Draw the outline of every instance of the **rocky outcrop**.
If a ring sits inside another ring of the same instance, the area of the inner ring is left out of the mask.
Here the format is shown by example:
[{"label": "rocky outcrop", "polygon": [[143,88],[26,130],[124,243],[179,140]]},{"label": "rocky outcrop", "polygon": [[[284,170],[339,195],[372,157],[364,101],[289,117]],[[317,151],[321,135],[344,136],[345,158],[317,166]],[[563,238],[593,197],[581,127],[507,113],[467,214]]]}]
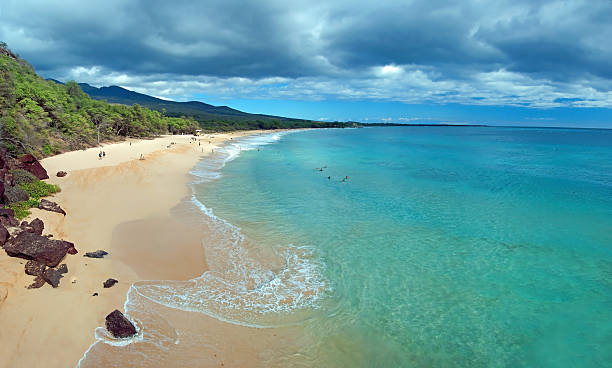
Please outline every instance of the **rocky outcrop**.
[{"label": "rocky outcrop", "polygon": [[4,182],[1,180],[4,178],[0,178],[0,204],[4,203],[4,195],[5,189]]},{"label": "rocky outcrop", "polygon": [[126,338],[135,335],[137,332],[135,327],[119,310],[115,310],[106,316],[106,327],[109,332],[116,338]]},{"label": "rocky outcrop", "polygon": [[0,208],[0,216],[14,217],[14,211],[12,209],[4,208]]},{"label": "rocky outcrop", "polygon": [[89,252],[85,253],[84,257],[95,258],[102,258],[106,255],[108,255],[108,253],[106,251],[102,250],[98,250],[94,252]]},{"label": "rocky outcrop", "polygon": [[68,271],[67,265],[65,264],[60,265],[57,269],[58,271],[59,272],[63,274],[67,273]]},{"label": "rocky outcrop", "polygon": [[34,280],[32,284],[31,284],[26,288],[31,289],[36,289],[42,287],[45,283],[45,281],[43,277],[41,276],[37,276]]},{"label": "rocky outcrop", "polygon": [[9,239],[10,235],[6,227],[1,224],[0,225],[0,246],[3,246],[6,242]]},{"label": "rocky outcrop", "polygon": [[69,254],[73,255],[78,253],[77,249],[75,248],[73,243],[70,243],[70,246],[67,252]]},{"label": "rocky outcrop", "polygon": [[42,274],[43,279],[48,283],[54,288],[56,288],[59,286],[60,280],[63,276],[63,274],[57,270],[52,268],[47,268]]},{"label": "rocky outcrop", "polygon": [[61,240],[53,240],[35,233],[23,231],[4,244],[4,249],[9,256],[35,260],[51,267],[56,267],[69,251],[76,251],[73,243]]},{"label": "rocky outcrop", "polygon": [[37,261],[33,260],[30,260],[26,263],[25,268],[25,273],[32,276],[41,276],[45,270],[46,269],[46,265]]},{"label": "rocky outcrop", "polygon": [[8,209],[0,208],[0,224],[6,227],[11,227],[16,226],[20,223],[16,220],[14,216],[14,212],[12,209]]},{"label": "rocky outcrop", "polygon": [[57,177],[65,177],[67,174],[67,172],[63,171],[58,171],[56,174]]},{"label": "rocky outcrop", "polygon": [[31,173],[39,179],[41,180],[50,178],[49,177],[46,171],[38,161],[35,157],[30,154],[25,154],[18,159],[18,167]]},{"label": "rocky outcrop", "polygon": [[38,208],[43,210],[60,213],[63,215],[66,215],[66,212],[56,203],[45,199],[41,199]]},{"label": "rocky outcrop", "polygon": [[44,225],[43,221],[38,218],[37,218],[33,220],[28,224],[28,223],[24,221],[21,226],[21,228],[25,231],[31,232],[40,235],[42,235],[42,231],[44,230]]},{"label": "rocky outcrop", "polygon": [[103,284],[104,289],[105,288],[109,288],[113,286],[117,283],[118,283],[118,280],[112,278],[108,278]]},{"label": "rocky outcrop", "polygon": [[6,186],[4,193],[4,200],[6,204],[10,204],[29,200],[29,196],[27,192],[21,188],[17,186]]}]

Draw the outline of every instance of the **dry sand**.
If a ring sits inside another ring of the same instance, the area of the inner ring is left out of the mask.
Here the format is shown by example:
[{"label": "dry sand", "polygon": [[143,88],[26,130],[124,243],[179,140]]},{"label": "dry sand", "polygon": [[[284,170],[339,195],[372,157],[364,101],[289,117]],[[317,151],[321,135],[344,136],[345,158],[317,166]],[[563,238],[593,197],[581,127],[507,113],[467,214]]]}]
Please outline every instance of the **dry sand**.
[{"label": "dry sand", "polygon": [[[45,224],[44,234],[53,234],[54,238],[74,242],[79,254],[67,256],[65,260],[69,270],[56,290],[45,284],[41,289],[26,290],[33,278],[24,274],[24,260],[9,257],[0,251],[0,367],[73,367],[83,353],[94,341],[93,330],[104,325],[104,317],[116,308],[122,310],[126,292],[133,282],[145,279],[188,279],[201,274],[206,268],[203,251],[197,235],[170,216],[170,209],[190,194],[187,186],[189,170],[205,155],[231,137],[257,133],[253,131],[198,137],[202,145],[190,142],[191,136],[167,136],[151,140],[134,140],[103,146],[106,157],[98,160],[98,148],[71,152],[48,158],[42,161],[50,176],[49,182],[59,184],[62,190],[51,199],[59,203],[67,213],[65,217],[60,214],[33,209],[27,220],[41,218]],[[84,258],[83,253],[99,249],[109,250],[110,255],[103,259]],[[120,281],[111,289],[103,289],[102,282],[111,277]],[[57,178],[55,173],[61,170],[69,172],[65,178]],[[170,238],[168,233],[181,234]]]}]

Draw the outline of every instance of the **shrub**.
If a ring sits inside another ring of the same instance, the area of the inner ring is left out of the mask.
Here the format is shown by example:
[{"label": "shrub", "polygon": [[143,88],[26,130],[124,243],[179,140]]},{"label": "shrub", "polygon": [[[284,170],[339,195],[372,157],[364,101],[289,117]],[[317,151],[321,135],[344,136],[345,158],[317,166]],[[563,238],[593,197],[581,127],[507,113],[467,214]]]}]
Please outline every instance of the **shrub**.
[{"label": "shrub", "polygon": [[49,156],[53,154],[54,152],[54,150],[52,146],[48,144],[45,144],[42,148],[42,152],[45,156]]},{"label": "shrub", "polygon": [[34,182],[38,180],[34,175],[27,171],[22,169],[13,169],[15,170],[11,170],[11,175],[12,174],[16,184],[18,185],[30,183]]},{"label": "shrub", "polygon": [[10,208],[15,212],[15,218],[20,220],[26,217],[30,214],[29,208],[38,207],[39,203],[38,199],[31,199],[30,200],[13,203],[7,207]]},{"label": "shrub", "polygon": [[60,191],[60,189],[57,185],[49,184],[39,180],[28,183],[24,183],[20,184],[20,187],[27,192],[30,197],[38,200],[39,198],[51,195]]}]

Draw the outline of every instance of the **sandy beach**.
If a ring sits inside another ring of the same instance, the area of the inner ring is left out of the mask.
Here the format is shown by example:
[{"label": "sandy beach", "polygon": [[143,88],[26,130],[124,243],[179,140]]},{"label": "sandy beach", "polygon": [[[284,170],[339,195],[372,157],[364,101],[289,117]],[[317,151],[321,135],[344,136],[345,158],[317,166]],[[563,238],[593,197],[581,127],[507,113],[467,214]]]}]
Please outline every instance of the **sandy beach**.
[{"label": "sandy beach", "polygon": [[[140,280],[159,279],[187,280],[201,274],[207,268],[199,236],[170,215],[170,210],[190,193],[188,186],[189,170],[202,158],[231,138],[258,132],[250,131],[196,137],[201,144],[191,141],[192,136],[166,136],[150,140],[132,140],[103,146],[106,156],[102,159],[98,158],[99,148],[70,152],[48,158],[41,161],[51,178],[46,181],[59,185],[63,191],[51,197],[68,213],[65,217],[60,214],[34,209],[28,219],[41,218],[45,225],[44,234],[52,234],[55,239],[64,239],[74,243],[80,253],[64,258],[69,270],[56,290],[47,285],[31,291],[26,288],[34,279],[23,272],[25,260],[8,257],[4,251],[0,253],[0,367],[29,367],[40,366],[43,359],[45,367],[74,367],[85,350],[94,342],[94,328],[104,325],[104,317],[116,308],[122,310],[126,292],[132,283]],[[104,249],[111,254],[101,260],[83,257],[85,252]],[[118,279],[120,283],[106,290],[101,284],[108,278]],[[69,172],[66,177],[60,178],[54,174],[61,170]]]}]

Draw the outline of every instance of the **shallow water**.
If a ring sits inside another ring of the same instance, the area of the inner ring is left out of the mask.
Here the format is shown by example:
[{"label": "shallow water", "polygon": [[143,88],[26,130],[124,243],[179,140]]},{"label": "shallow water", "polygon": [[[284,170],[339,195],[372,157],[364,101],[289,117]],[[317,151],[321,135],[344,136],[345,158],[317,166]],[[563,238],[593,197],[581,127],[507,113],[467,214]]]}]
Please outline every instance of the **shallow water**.
[{"label": "shallow water", "polygon": [[239,366],[438,367],[602,367],[612,362],[612,131],[600,130],[436,127],[403,127],[311,131],[250,137],[227,146],[213,159],[203,161],[194,170],[194,199],[187,216],[201,227],[210,271],[190,282],[141,282],[131,288],[125,310],[143,326],[143,335],[124,347],[117,347],[99,330],[100,341],[86,355],[81,366],[92,366],[117,352],[144,362],[142,366],[160,366],[179,358],[184,366],[212,366],[209,356],[235,357],[232,363]]}]

